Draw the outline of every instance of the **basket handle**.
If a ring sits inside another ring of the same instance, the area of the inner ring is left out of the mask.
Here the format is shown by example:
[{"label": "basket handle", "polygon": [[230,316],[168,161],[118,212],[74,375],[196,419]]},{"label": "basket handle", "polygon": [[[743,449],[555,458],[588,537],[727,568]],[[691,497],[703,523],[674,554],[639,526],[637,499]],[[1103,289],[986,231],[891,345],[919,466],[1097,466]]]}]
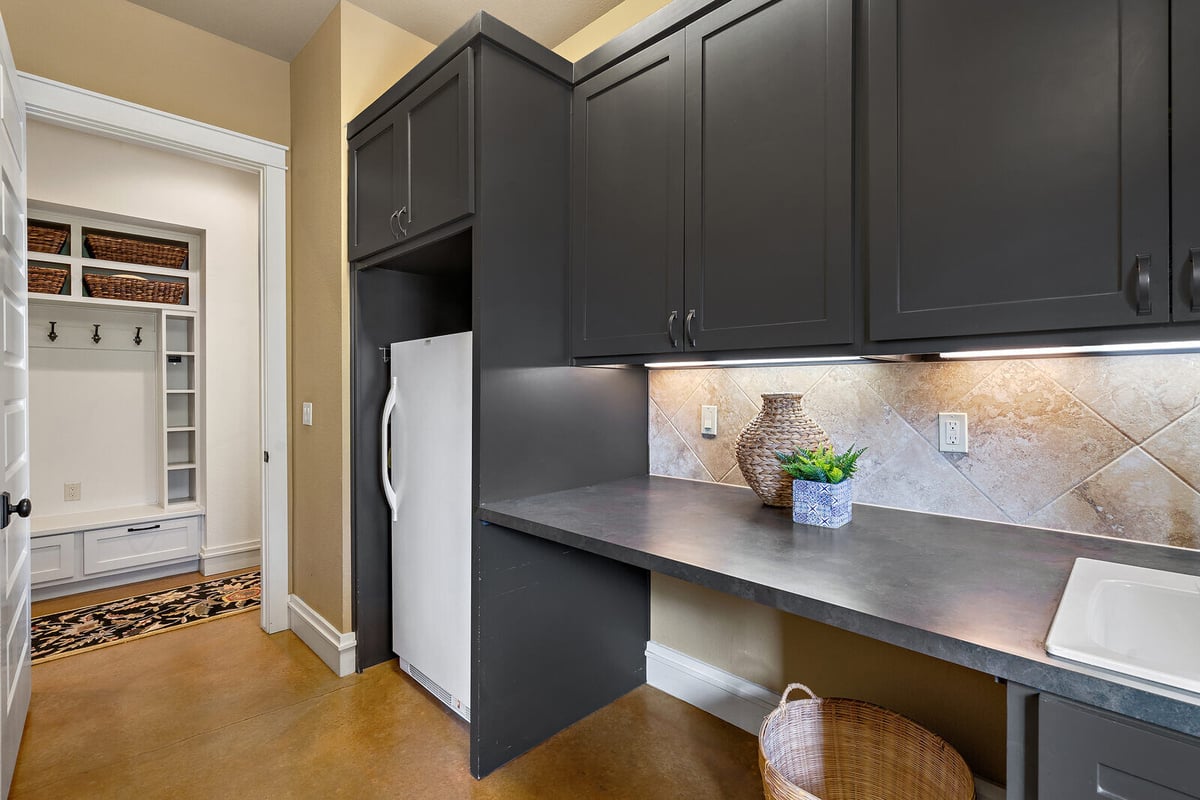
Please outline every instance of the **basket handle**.
[{"label": "basket handle", "polygon": [[781,709],[785,707],[793,690],[799,689],[808,694],[811,699],[819,699],[815,693],[810,688],[803,684],[797,683],[792,683],[787,686],[781,697],[779,708]]}]

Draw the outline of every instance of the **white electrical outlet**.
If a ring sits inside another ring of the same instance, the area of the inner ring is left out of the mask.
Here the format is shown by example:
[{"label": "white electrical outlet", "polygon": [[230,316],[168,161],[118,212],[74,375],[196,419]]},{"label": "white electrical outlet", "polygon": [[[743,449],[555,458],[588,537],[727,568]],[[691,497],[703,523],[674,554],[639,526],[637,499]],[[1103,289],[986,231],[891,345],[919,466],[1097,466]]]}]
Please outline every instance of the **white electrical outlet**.
[{"label": "white electrical outlet", "polygon": [[703,405],[701,408],[701,434],[704,436],[716,436],[717,430],[718,407],[714,405]]},{"label": "white electrical outlet", "polygon": [[313,426],[313,405],[309,402],[302,403],[302,425],[309,426]]},{"label": "white electrical outlet", "polygon": [[967,415],[963,413],[951,413],[943,412],[938,414],[939,450],[943,452],[956,453],[968,453],[968,434]]},{"label": "white electrical outlet", "polygon": [[81,501],[81,483],[75,482],[77,483],[64,483],[64,501]]}]

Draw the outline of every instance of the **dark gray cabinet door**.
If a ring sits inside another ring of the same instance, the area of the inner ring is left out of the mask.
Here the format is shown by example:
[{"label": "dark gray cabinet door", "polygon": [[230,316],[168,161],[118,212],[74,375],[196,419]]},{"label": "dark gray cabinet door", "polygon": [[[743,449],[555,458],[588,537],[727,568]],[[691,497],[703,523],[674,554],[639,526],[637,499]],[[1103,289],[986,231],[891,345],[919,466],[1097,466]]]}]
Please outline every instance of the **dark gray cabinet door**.
[{"label": "dark gray cabinet door", "polygon": [[685,298],[689,348],[711,350],[852,342],[851,200],[853,4],[840,0],[734,0],[687,27],[686,228]]},{"label": "dark gray cabinet door", "polygon": [[1046,695],[1041,695],[1038,704],[1038,797],[1048,800],[1200,800],[1200,744],[1197,740]]},{"label": "dark gray cabinet door", "polygon": [[1172,0],[1172,120],[1173,264],[1174,280],[1173,317],[1177,320],[1200,320],[1200,4],[1192,0]]},{"label": "dark gray cabinet door", "polygon": [[398,212],[402,205],[400,172],[405,151],[403,127],[398,113],[393,112],[382,117],[351,140],[349,146],[348,248],[350,261],[360,259],[399,241],[401,231],[397,225]]},{"label": "dark gray cabinet door", "polygon": [[473,51],[468,47],[400,103],[399,109],[405,127],[406,147],[402,192],[404,200],[402,218],[403,238],[408,239],[472,213],[474,208],[474,154]]},{"label": "dark gray cabinet door", "polygon": [[868,178],[867,214],[870,339],[879,340],[1156,323],[1169,320],[1168,0],[869,0],[866,23]]},{"label": "dark gray cabinet door", "polygon": [[683,253],[683,157],[684,35],[681,31],[576,87],[573,100],[572,193],[572,322],[574,355],[585,356],[651,353],[682,349]]}]

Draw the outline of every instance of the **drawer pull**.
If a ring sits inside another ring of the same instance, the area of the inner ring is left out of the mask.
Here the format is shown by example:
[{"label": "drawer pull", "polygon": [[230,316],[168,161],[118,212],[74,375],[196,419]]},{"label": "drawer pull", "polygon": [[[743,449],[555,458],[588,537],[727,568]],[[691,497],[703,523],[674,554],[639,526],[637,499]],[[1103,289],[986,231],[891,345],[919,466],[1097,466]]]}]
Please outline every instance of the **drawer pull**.
[{"label": "drawer pull", "polygon": [[1191,312],[1200,312],[1200,247],[1194,247],[1189,249],[1190,267]]},{"label": "drawer pull", "polygon": [[161,524],[156,524],[142,527],[132,527],[127,529],[127,533],[142,532],[146,531],[155,530],[161,528]]},{"label": "drawer pull", "polygon": [[1150,293],[1151,285],[1150,265],[1151,259],[1150,255],[1144,254],[1137,254],[1136,259],[1135,276],[1136,310],[1137,315],[1144,316],[1152,313],[1152,309]]}]

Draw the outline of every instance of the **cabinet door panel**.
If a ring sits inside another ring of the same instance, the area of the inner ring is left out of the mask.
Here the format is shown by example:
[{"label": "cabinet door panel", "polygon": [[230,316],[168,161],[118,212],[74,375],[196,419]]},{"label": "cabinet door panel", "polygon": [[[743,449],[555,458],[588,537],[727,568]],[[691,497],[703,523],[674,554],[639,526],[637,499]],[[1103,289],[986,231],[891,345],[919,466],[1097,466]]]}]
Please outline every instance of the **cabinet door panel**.
[{"label": "cabinet door panel", "polygon": [[1088,800],[1092,798],[1107,798],[1111,800],[1200,800],[1200,742],[1057,698],[1041,695],[1038,706],[1038,796],[1058,800]]},{"label": "cabinet door panel", "polygon": [[687,266],[685,275],[686,307],[697,312],[692,328],[698,350],[838,343],[851,342],[851,290],[852,6],[842,0],[735,0],[690,25],[687,30]]},{"label": "cabinet door panel", "polygon": [[1200,321],[1200,43],[1200,4],[1192,0],[1175,0],[1172,4],[1172,115],[1173,225],[1174,319]]},{"label": "cabinet door panel", "polygon": [[349,258],[353,260],[367,256],[399,240],[393,218],[395,213],[400,208],[399,185],[399,166],[404,150],[402,126],[397,124],[399,117],[397,113],[389,113],[356,136],[349,144]]},{"label": "cabinet door panel", "polygon": [[[1000,4],[979,0],[871,0],[868,12],[868,241],[871,339],[891,339],[1092,327],[1166,321],[1169,317],[1168,16],[1166,0],[1016,0]],[[1138,298],[1138,255],[1148,256],[1149,293]]]},{"label": "cabinet door panel", "polygon": [[408,239],[472,213],[474,207],[473,84],[473,50],[467,49],[424,83],[400,104],[406,127],[407,143],[404,195],[404,238]]},{"label": "cabinet door panel", "polygon": [[682,348],[683,193],[683,32],[678,33],[576,87],[573,100],[572,319],[575,356],[588,356],[664,352],[673,349],[667,323],[672,310],[680,317],[675,326],[676,342]]}]

